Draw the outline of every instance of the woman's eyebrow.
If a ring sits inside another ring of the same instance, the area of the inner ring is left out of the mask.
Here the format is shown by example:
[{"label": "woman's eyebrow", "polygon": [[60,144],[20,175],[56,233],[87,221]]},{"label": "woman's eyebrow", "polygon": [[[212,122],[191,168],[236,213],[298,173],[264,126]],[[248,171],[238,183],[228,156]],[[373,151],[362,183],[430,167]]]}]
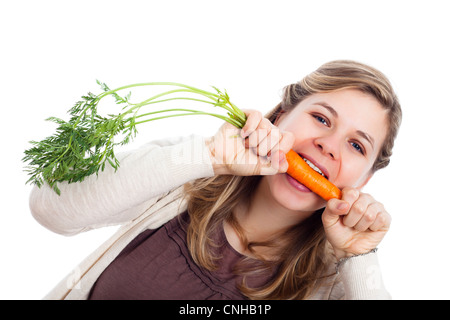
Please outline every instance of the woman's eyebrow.
[{"label": "woman's eyebrow", "polygon": [[321,106],[325,108],[336,118],[338,118],[338,114],[335,109],[331,107],[328,103],[324,102],[317,102],[313,104]]},{"label": "woman's eyebrow", "polygon": [[369,142],[373,150],[374,146],[374,139],[368,134],[360,130],[357,130],[356,133],[363,138]]}]

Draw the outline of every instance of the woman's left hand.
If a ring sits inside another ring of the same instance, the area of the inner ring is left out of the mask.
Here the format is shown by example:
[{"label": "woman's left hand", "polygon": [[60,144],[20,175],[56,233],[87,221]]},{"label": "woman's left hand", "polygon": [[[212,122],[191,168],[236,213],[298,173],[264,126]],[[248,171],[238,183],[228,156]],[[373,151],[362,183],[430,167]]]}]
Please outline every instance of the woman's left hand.
[{"label": "woman's left hand", "polygon": [[366,253],[377,247],[389,229],[391,221],[391,217],[381,204],[368,194],[362,193],[356,189],[350,188],[343,188],[341,200],[337,199],[333,199],[329,200],[322,216],[322,220],[327,238],[334,250],[337,259],[339,259],[355,255]]}]

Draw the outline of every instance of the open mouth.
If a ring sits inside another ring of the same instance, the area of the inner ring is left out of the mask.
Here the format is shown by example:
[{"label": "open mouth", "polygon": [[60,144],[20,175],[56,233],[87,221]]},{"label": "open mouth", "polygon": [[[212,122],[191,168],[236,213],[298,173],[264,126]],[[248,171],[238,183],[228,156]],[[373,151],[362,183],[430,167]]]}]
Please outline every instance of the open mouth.
[{"label": "open mouth", "polygon": [[329,178],[315,165],[309,160],[302,156],[302,159],[314,170],[320,174],[327,179]]}]

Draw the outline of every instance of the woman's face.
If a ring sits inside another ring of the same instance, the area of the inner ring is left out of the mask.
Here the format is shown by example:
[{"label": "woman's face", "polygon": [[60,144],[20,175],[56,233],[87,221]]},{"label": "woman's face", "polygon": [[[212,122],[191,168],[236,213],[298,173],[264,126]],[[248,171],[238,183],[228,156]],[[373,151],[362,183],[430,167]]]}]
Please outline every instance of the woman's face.
[{"label": "woman's face", "polygon": [[[371,169],[383,143],[388,129],[385,111],[375,98],[358,90],[350,89],[346,89],[327,93],[314,94],[308,97],[292,110],[279,118],[277,125],[281,130],[291,132],[296,136],[293,150],[316,165],[334,185],[340,188],[347,187],[361,188],[367,183],[371,176]],[[291,178],[286,173],[266,177],[270,191],[277,202],[286,208],[297,211],[314,211],[325,206],[325,201],[305,187]]]}]

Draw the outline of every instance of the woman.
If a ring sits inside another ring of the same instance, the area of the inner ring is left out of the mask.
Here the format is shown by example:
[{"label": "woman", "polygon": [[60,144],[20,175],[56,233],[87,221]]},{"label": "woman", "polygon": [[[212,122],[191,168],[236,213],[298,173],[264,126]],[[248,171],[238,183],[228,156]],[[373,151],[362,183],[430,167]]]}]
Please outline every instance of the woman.
[{"label": "woman", "polygon": [[[190,137],[176,141],[155,142],[120,156],[121,166],[117,172],[108,167],[104,172],[81,183],[61,185],[60,198],[48,187],[33,190],[30,199],[32,213],[41,224],[56,232],[68,235],[107,225],[124,224],[117,233],[84,261],[46,297],[53,299],[241,299],[361,299],[390,298],[382,283],[375,250],[389,228],[391,218],[381,203],[361,190],[375,172],[388,164],[401,119],[400,106],[388,80],[378,71],[366,65],[350,61],[333,61],[322,66],[299,82],[286,87],[282,101],[265,119],[257,111],[247,111],[248,121],[241,131],[226,123],[213,138]],[[286,174],[287,166],[284,154],[291,149],[297,152],[342,190],[342,198],[326,202]]]}]

